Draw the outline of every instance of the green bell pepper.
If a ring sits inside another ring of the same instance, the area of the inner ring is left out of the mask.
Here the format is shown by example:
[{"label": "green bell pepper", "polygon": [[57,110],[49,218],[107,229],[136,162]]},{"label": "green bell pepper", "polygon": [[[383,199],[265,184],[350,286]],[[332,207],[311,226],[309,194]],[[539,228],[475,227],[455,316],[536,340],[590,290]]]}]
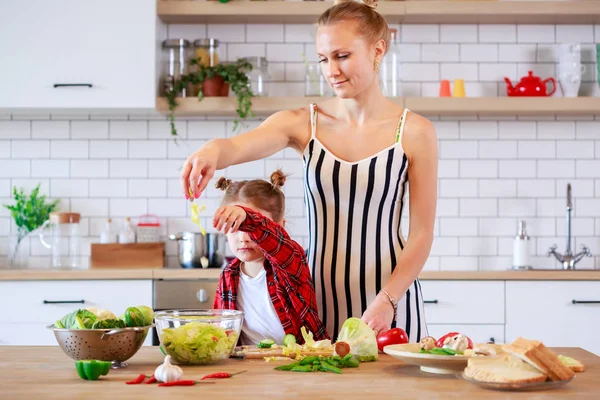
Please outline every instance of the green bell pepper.
[{"label": "green bell pepper", "polygon": [[111,365],[111,361],[85,360],[81,360],[75,362],[76,371],[81,379],[88,380],[96,380],[102,375],[107,375],[110,369]]}]

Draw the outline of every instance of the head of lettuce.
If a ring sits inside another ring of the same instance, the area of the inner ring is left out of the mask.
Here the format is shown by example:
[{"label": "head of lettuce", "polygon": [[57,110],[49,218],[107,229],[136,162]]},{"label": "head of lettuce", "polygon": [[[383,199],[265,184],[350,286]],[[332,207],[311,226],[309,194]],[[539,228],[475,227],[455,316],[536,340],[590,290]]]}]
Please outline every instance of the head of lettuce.
[{"label": "head of lettuce", "polygon": [[374,332],[368,325],[358,318],[353,317],[346,320],[342,326],[337,340],[345,342],[350,346],[350,353],[358,358],[360,362],[376,361],[378,358],[378,350],[376,337]]}]

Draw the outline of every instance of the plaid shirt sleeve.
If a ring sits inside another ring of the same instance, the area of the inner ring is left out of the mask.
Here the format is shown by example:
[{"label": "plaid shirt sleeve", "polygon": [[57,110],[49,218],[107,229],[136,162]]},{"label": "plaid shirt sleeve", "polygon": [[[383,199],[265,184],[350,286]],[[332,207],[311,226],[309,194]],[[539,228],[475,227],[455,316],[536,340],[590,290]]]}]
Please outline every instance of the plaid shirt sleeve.
[{"label": "plaid shirt sleeve", "polygon": [[285,270],[289,274],[297,278],[301,275],[303,265],[307,264],[304,251],[300,245],[291,239],[283,227],[262,215],[252,210],[242,206],[247,215],[246,218],[240,225],[239,230],[247,232],[253,242],[259,246],[265,254],[265,258],[272,264],[276,265]]}]

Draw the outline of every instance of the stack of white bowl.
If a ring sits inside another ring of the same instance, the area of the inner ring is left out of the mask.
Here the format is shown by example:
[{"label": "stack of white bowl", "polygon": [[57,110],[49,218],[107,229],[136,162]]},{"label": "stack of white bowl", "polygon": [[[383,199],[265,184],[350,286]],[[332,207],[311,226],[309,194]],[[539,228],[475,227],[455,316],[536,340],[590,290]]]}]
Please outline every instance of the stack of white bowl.
[{"label": "stack of white bowl", "polygon": [[582,66],[581,61],[581,44],[566,43],[558,45],[558,58],[559,62],[558,67],[558,76],[564,97],[577,97],[581,83],[582,74],[585,70],[585,66]]}]

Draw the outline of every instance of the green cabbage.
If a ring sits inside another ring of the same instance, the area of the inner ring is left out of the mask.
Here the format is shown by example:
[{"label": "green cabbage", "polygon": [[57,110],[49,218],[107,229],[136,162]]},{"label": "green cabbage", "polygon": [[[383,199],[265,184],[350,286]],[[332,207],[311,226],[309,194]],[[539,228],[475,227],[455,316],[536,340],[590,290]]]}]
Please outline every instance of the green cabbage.
[{"label": "green cabbage", "polygon": [[144,326],[144,318],[142,312],[136,307],[128,307],[124,314],[124,319],[127,327],[137,327]]},{"label": "green cabbage", "polygon": [[234,332],[230,331],[229,336],[224,328],[201,322],[190,322],[175,328],[164,328],[160,334],[162,345],[167,354],[171,356],[176,363],[205,364],[225,359],[229,357],[231,351],[237,342],[239,336]]},{"label": "green cabbage", "polygon": [[97,320],[92,326],[92,329],[111,329],[124,328],[126,327],[125,323],[121,320],[117,319],[105,319],[101,320]]},{"label": "green cabbage", "polygon": [[376,337],[372,329],[359,318],[349,318],[343,324],[338,336],[338,341],[343,341],[350,345],[350,353],[357,357],[360,362],[375,361],[378,359],[378,349]]},{"label": "green cabbage", "polygon": [[135,307],[141,312],[143,319],[143,326],[147,326],[152,324],[154,320],[154,312],[152,308],[144,305],[140,305]]},{"label": "green cabbage", "polygon": [[66,315],[60,320],[56,321],[55,325],[57,328],[70,329],[92,329],[93,324],[96,322],[97,318],[95,314],[87,310],[84,309],[80,309]]}]

